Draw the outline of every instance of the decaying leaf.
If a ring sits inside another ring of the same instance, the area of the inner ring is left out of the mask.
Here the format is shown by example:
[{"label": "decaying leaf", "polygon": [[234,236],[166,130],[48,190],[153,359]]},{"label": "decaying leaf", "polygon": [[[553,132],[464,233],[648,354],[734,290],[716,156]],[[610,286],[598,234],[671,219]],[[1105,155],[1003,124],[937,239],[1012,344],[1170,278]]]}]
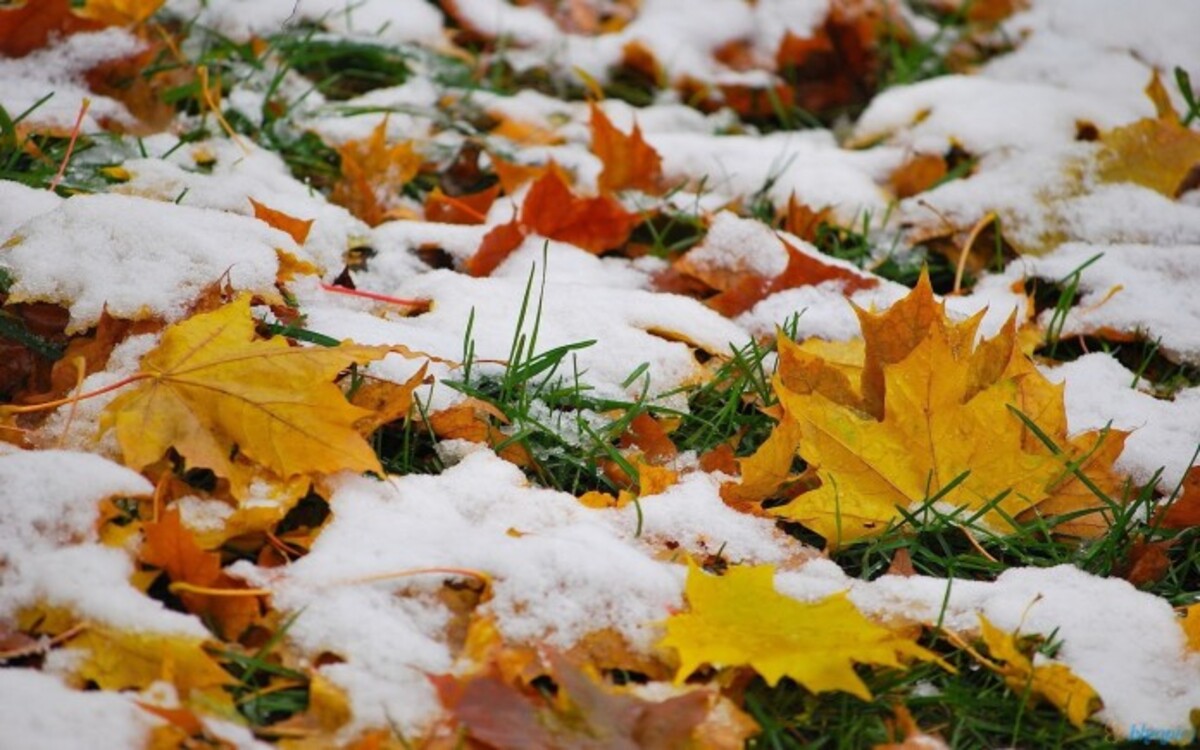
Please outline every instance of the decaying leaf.
[{"label": "decaying leaf", "polygon": [[666,636],[660,644],[677,650],[681,663],[676,680],[682,682],[704,663],[717,667],[751,667],[772,686],[786,675],[813,692],[840,690],[870,701],[870,691],[854,671],[854,663],[902,668],[908,659],[937,661],[937,657],[911,640],[865,618],[842,592],[813,603],[800,602],[775,591],[773,566],[732,567],[724,576],[710,576],[691,564],[685,591],[690,610],[672,616],[666,623]]},{"label": "decaying leaf", "polygon": [[228,696],[220,689],[234,681],[205,650],[203,641],[191,637],[143,632],[127,632],[92,626],[70,641],[69,648],[83,653],[82,660],[74,667],[77,679],[93,681],[103,690],[142,689],[161,679],[174,684],[184,698],[195,692],[203,692],[206,701],[229,704]]},{"label": "decaying leaf", "polygon": [[372,413],[349,403],[332,380],[349,365],[378,359],[390,352],[412,353],[402,347],[370,347],[346,343],[330,348],[291,347],[284,338],[257,339],[248,296],[244,295],[214,312],[197,315],[164,331],[160,345],[142,359],[139,376],[143,380],[108,404],[102,418],[102,430],[115,429],[126,464],[139,470],[158,461],[173,448],[190,466],[209,468],[220,477],[232,480],[235,497],[244,491],[231,459],[235,451],[283,481],[298,476],[317,476],[342,470],[382,472],[378,459],[354,425]]},{"label": "decaying leaf", "polygon": [[1019,696],[1029,694],[1048,701],[1064,713],[1074,726],[1081,727],[1090,715],[1102,707],[1102,702],[1096,692],[1083,680],[1074,674],[1067,666],[1058,663],[1036,664],[1020,647],[1015,633],[1008,633],[996,627],[980,615],[981,636],[994,662],[985,664],[1002,676],[1011,690]]},{"label": "decaying leaf", "polygon": [[[761,483],[746,494],[761,498],[769,480],[780,477],[785,470],[782,446],[798,441],[798,453],[814,470],[821,486],[798,495],[773,512],[814,529],[833,547],[883,530],[900,512],[931,501],[979,511],[980,521],[999,530],[1009,528],[1009,520],[1104,508],[1109,500],[1096,496],[1093,487],[1115,494],[1121,483],[1111,467],[1123,444],[1124,434],[1112,431],[1068,437],[1061,387],[1049,383],[1017,348],[1015,322],[1011,320],[996,337],[975,343],[980,314],[957,324],[949,322],[924,276],[912,293],[881,315],[858,309],[864,340],[861,380],[856,385],[845,362],[829,361],[780,337],[780,369],[773,384],[787,418],[775,430],[783,431],[778,441],[769,440],[742,468],[764,466]],[[1086,535],[1101,533],[1107,524],[1101,513],[1086,514],[1055,527],[1059,533]],[[1039,427],[1039,437],[1025,419]]]},{"label": "decaying leaf", "polygon": [[1153,525],[1169,529],[1182,529],[1200,526],[1200,466],[1193,466],[1187,472],[1180,490],[1180,494],[1168,505],[1160,509],[1155,515]]},{"label": "decaying leaf", "polygon": [[740,748],[755,726],[740,713],[729,713],[730,708],[714,691],[699,689],[680,691],[665,699],[651,700],[640,697],[634,691],[605,685],[595,674],[574,665],[553,652],[546,657],[559,692],[551,699],[528,685],[507,681],[493,671],[458,679],[449,675],[431,677],[442,703],[472,741],[500,750],[536,747],[551,750],[671,750],[682,747],[716,750]]}]

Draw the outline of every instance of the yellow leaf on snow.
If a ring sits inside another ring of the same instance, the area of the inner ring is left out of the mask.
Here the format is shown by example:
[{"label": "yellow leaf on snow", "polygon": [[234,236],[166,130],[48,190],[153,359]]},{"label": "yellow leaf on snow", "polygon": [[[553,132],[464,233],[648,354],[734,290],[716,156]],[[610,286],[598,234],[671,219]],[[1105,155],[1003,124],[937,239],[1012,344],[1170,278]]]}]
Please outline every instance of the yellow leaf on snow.
[{"label": "yellow leaf on snow", "polygon": [[853,669],[853,663],[903,668],[905,659],[938,660],[936,656],[913,641],[865,618],[842,592],[813,603],[804,603],[777,593],[773,584],[774,568],[768,565],[732,568],[722,577],[707,575],[692,563],[689,570],[685,591],[690,611],[672,616],[666,623],[666,636],[660,644],[677,649],[681,663],[676,682],[681,682],[704,663],[717,667],[749,666],[773,686],[786,675],[813,692],[840,690],[869,701],[871,693]]},{"label": "yellow leaf on snow", "polygon": [[997,670],[1011,690],[1018,695],[1031,694],[1049,701],[1065,714],[1074,726],[1081,727],[1090,715],[1101,708],[1103,702],[1087,682],[1077,676],[1065,665],[1056,663],[1034,665],[1031,659],[1018,647],[1015,633],[1008,633],[996,627],[981,615],[981,635],[992,659],[1002,662]]},{"label": "yellow leaf on snow", "polygon": [[199,314],[166,330],[158,347],[143,357],[140,368],[141,382],[112,401],[102,415],[102,430],[115,428],[126,464],[138,470],[155,463],[173,448],[192,466],[205,467],[232,481],[235,497],[245,495],[244,473],[235,471],[231,457],[235,451],[285,481],[297,476],[318,476],[342,470],[382,472],[379,460],[354,425],[372,412],[349,404],[333,379],[349,365],[381,358],[392,351],[410,355],[404,347],[362,346],[347,342],[335,347],[292,347],[281,337],[257,340],[248,295],[209,313]]}]

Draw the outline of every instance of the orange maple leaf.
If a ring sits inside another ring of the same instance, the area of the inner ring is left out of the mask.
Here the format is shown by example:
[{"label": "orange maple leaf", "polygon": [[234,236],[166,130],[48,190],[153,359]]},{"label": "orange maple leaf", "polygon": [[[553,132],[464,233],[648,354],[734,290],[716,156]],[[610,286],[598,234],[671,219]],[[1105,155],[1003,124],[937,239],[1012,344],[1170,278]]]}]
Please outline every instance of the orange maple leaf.
[{"label": "orange maple leaf", "polygon": [[630,189],[640,190],[646,193],[655,193],[660,190],[663,177],[661,159],[657,151],[646,142],[636,122],[628,135],[617,129],[605,114],[596,104],[592,102],[590,106],[592,138],[591,150],[604,165],[598,179],[598,186],[602,192]]},{"label": "orange maple leaf", "polygon": [[472,194],[453,196],[446,195],[438,186],[427,196],[424,206],[426,220],[433,222],[470,225],[486,223],[488,211],[498,196],[501,188],[500,182],[488,188]]},{"label": "orange maple leaf", "polygon": [[623,244],[638,221],[638,216],[625,210],[620,203],[608,196],[587,198],[576,196],[567,185],[558,169],[550,168],[532,185],[522,206],[519,218],[493,228],[485,237],[476,253],[464,263],[465,269],[474,276],[488,275],[532,233],[551,239],[572,244],[594,254],[598,254]]},{"label": "orange maple leaf", "polygon": [[78,5],[70,0],[28,0],[13,7],[0,8],[0,55],[20,57],[44,46],[50,37],[94,30],[107,26],[139,23],[155,12],[164,0],[94,0]]},{"label": "orange maple leaf", "polygon": [[387,118],[383,119],[368,138],[347,142],[337,149],[341,159],[342,178],[334,185],[330,198],[373,227],[386,220],[388,210],[392,208],[400,189],[417,175],[423,161],[410,141],[389,145],[387,141]]}]

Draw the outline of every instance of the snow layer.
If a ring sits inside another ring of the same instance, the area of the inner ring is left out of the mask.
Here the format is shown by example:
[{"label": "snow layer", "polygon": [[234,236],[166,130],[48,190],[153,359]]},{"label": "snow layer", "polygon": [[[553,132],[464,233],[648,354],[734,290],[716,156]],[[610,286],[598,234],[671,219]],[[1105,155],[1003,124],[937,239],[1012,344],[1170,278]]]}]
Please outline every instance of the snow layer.
[{"label": "snow layer", "polygon": [[34,300],[60,304],[70,310],[69,333],[93,327],[106,305],[110,314],[124,319],[157,316],[171,323],[181,318],[196,295],[227,273],[232,288],[272,296],[278,267],[277,248],[296,253],[295,244],[289,236],[253,218],[121,195],[77,195],[18,227],[5,247],[0,249],[0,263],[15,279],[9,301]]},{"label": "snow layer", "polygon": [[76,750],[82,747],[109,748],[134,748],[147,746],[151,730],[166,723],[137,705],[133,698],[120,692],[78,691],[67,686],[58,677],[31,669],[8,668],[0,670],[0,744],[0,750]]}]

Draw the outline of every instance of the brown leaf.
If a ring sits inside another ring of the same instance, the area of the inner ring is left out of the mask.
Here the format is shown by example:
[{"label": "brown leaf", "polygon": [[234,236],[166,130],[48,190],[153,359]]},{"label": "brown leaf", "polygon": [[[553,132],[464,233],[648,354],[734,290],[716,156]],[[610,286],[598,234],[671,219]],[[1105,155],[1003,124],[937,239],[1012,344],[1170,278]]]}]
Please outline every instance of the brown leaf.
[{"label": "brown leaf", "polygon": [[893,172],[888,179],[896,199],[907,198],[930,189],[947,175],[948,169],[945,160],[940,156],[932,154],[919,154],[912,157]]},{"label": "brown leaf", "polygon": [[495,226],[485,236],[476,252],[464,262],[464,270],[476,277],[487,276],[524,242],[525,234],[519,221],[515,217],[512,221]]}]

